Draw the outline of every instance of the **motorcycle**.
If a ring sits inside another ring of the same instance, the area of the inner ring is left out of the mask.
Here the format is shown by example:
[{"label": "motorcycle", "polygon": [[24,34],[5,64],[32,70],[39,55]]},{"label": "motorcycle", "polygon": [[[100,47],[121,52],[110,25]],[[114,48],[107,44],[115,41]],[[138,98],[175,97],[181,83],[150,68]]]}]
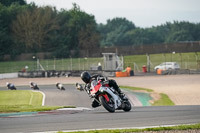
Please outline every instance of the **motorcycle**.
[{"label": "motorcycle", "polygon": [[39,88],[36,83],[32,82],[30,82],[30,88],[34,89],[35,90],[39,90]]},{"label": "motorcycle", "polygon": [[86,88],[90,88],[86,85],[84,87],[81,85],[82,84],[76,83],[76,88],[81,91],[83,91],[85,90],[88,94],[90,98],[94,98],[94,99],[98,104],[103,106],[108,112],[115,112],[115,110],[125,110],[123,111],[127,112],[131,110],[131,104],[126,96],[125,96],[122,98],[120,98],[118,93],[113,87],[109,87],[109,83],[107,79],[107,81],[97,80],[98,81],[96,85],[96,86],[93,87],[89,89]]},{"label": "motorcycle", "polygon": [[14,84],[7,82],[6,84],[8,89],[13,90],[17,90],[15,86],[14,85]]},{"label": "motorcycle", "polygon": [[61,90],[65,90],[64,86],[62,86],[64,85],[60,83],[56,83],[56,85],[57,89]]}]

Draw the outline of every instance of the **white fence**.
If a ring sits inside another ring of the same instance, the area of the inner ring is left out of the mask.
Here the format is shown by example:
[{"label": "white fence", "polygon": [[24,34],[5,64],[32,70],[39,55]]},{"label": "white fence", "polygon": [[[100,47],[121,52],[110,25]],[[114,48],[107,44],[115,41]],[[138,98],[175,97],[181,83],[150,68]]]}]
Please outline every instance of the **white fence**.
[{"label": "white fence", "polygon": [[18,73],[3,73],[5,74],[0,74],[0,79],[11,78],[18,78]]}]

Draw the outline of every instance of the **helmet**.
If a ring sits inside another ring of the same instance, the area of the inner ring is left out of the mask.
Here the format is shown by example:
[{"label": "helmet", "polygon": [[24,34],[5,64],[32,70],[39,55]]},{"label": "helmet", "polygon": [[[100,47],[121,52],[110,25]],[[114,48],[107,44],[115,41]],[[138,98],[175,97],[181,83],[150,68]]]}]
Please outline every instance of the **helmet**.
[{"label": "helmet", "polygon": [[85,83],[89,83],[91,79],[91,78],[90,74],[86,71],[84,71],[83,73],[82,71],[81,78]]}]

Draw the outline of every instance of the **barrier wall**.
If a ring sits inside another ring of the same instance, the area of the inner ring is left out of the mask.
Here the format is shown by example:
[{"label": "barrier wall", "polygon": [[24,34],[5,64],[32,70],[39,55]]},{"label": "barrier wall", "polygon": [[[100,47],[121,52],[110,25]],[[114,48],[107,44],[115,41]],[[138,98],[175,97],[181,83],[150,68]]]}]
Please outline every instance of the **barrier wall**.
[{"label": "barrier wall", "polygon": [[11,78],[18,78],[18,73],[7,73],[3,74],[0,74],[0,79]]}]

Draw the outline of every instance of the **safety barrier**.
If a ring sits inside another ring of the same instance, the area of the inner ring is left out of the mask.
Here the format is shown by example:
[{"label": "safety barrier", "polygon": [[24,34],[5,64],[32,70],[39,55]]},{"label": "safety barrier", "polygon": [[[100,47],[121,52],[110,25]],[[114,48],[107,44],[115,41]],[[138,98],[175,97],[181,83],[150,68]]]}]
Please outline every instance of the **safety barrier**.
[{"label": "safety barrier", "polygon": [[11,78],[17,78],[18,77],[18,73],[6,73],[4,74],[0,74],[0,79]]}]

